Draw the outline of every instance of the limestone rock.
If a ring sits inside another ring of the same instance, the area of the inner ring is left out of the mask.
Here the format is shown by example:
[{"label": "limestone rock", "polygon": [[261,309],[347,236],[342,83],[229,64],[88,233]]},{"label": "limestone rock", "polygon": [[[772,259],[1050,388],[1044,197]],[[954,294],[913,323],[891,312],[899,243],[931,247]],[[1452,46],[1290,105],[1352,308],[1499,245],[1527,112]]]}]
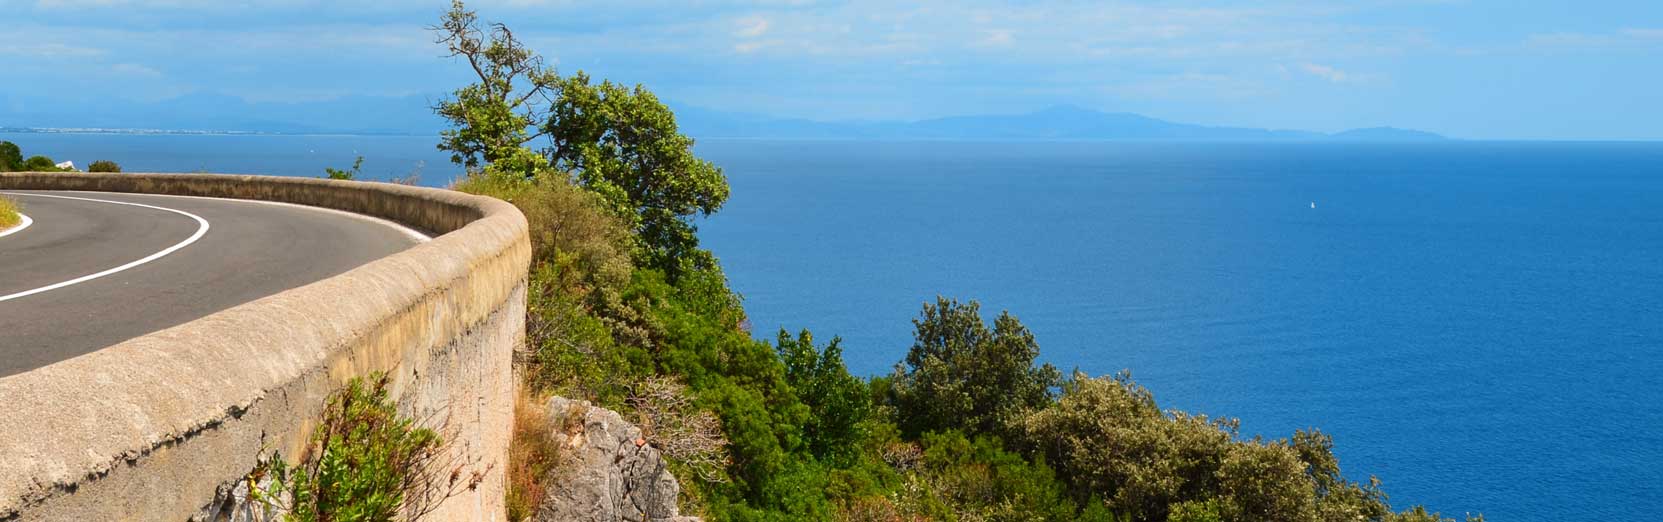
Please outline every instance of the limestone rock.
[{"label": "limestone rock", "polygon": [[680,485],[669,471],[659,450],[648,444],[639,428],[627,422],[616,412],[592,406],[589,402],[553,397],[548,406],[556,438],[562,445],[563,463],[546,482],[549,489],[534,518],[541,522],[698,522],[698,518],[680,516],[676,502]]}]

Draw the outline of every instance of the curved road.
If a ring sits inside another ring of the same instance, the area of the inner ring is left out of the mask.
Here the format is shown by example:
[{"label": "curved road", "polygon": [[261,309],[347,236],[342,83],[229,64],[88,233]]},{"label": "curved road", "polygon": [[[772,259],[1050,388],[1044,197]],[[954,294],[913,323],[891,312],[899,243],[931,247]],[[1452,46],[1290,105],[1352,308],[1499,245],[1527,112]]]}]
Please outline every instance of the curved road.
[{"label": "curved road", "polygon": [[335,275],[414,245],[420,238],[407,230],[372,218],[315,208],[236,200],[87,192],[3,191],[34,221],[29,227],[0,237],[0,378],[91,352],[128,339],[194,320],[217,311]]}]

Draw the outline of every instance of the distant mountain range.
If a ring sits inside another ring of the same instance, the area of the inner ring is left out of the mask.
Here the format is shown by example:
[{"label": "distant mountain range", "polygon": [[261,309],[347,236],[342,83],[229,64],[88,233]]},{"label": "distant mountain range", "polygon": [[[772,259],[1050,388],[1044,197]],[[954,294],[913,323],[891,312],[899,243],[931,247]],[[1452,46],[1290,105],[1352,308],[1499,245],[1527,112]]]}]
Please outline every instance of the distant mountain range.
[{"label": "distant mountain range", "polygon": [[1357,129],[1331,134],[1306,131],[1196,125],[1172,122],[1131,113],[1109,113],[1071,106],[1058,106],[1026,114],[947,117],[907,122],[828,122],[799,119],[786,119],[694,109],[677,109],[678,122],[685,133],[697,137],[834,139],[1039,140],[1153,140],[1190,141],[1327,140],[1376,141],[1422,141],[1447,139],[1440,135],[1428,132],[1384,127]]},{"label": "distant mountain range", "polygon": [[[1209,126],[1172,122],[1130,113],[1110,113],[1072,106],[1058,106],[1026,114],[962,116],[910,121],[832,122],[750,115],[683,106],[675,108],[679,124],[685,133],[697,138],[863,139],[984,140],[1226,140],[1230,141],[1295,140],[1417,141],[1445,139],[1434,133],[1385,127],[1358,129],[1332,134],[1305,131]],[[18,100],[0,103],[0,129],[111,129],[296,134],[336,133],[432,135],[444,127],[444,122],[431,112],[432,100],[422,96],[383,97],[353,96],[326,101],[293,103],[253,103],[234,96],[196,94],[153,103],[112,101],[66,106]]]}]

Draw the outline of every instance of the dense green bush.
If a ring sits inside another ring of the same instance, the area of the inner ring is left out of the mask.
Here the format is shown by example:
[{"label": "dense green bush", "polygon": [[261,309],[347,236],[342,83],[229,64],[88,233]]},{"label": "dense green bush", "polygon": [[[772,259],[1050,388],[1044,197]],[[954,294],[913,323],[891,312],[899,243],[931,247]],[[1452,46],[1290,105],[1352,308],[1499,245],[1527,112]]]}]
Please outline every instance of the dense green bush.
[{"label": "dense green bush", "polygon": [[28,158],[24,161],[21,170],[24,171],[55,172],[61,170],[56,167],[56,163],[50,158],[42,155],[36,155]]},{"label": "dense green bush", "polygon": [[24,161],[20,147],[14,143],[7,141],[0,141],[0,172],[4,172],[19,171],[23,169]]},{"label": "dense green bush", "polygon": [[976,434],[1003,434],[1007,426],[1027,411],[1044,407],[1050,402],[1052,389],[1059,381],[1059,372],[1050,365],[1034,366],[1039,350],[1032,333],[1008,313],[1001,313],[990,331],[985,325],[976,302],[963,303],[945,298],[938,298],[934,304],[925,304],[920,318],[913,320],[916,340],[893,377],[893,400],[904,430],[910,435],[939,430],[957,429]]},{"label": "dense green bush", "polygon": [[87,172],[98,173],[117,173],[122,172],[121,167],[115,162],[107,160],[97,160],[88,165]]}]

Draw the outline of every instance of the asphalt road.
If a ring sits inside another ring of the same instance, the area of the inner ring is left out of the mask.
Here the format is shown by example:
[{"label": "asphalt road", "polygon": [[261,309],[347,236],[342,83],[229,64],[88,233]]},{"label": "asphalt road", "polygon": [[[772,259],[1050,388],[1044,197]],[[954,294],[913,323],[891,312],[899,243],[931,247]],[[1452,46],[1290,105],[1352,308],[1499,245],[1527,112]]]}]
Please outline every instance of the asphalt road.
[{"label": "asphalt road", "polygon": [[87,192],[5,191],[34,222],[26,228],[0,237],[0,378],[94,351],[131,338],[180,324],[231,307],[335,275],[414,245],[419,239],[388,223],[346,213],[306,207],[233,200]]}]

